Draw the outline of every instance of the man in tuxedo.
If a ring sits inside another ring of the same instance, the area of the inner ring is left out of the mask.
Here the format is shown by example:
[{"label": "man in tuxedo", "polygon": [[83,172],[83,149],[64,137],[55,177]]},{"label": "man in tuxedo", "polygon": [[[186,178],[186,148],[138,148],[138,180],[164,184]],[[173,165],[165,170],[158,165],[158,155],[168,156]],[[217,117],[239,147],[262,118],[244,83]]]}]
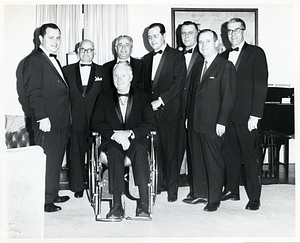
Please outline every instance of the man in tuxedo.
[{"label": "man in tuxedo", "polygon": [[183,53],[168,46],[165,41],[165,28],[163,24],[159,23],[152,23],[148,29],[148,40],[150,45],[154,50],[143,57],[143,62],[145,90],[151,97],[151,105],[154,112],[155,110],[157,135],[156,137],[158,162],[158,190],[161,190],[163,178],[163,170],[165,166],[166,173],[165,176],[169,202],[173,202],[177,200],[179,172],[180,167],[178,157],[180,133],[179,132],[183,117],[182,91],[185,85],[186,71],[186,67]]},{"label": "man in tuxedo", "polygon": [[85,159],[85,155],[89,147],[91,138],[90,135],[90,120],[96,99],[99,93],[100,93],[105,89],[109,89],[108,79],[105,71],[103,67],[94,63],[93,60],[95,54],[94,45],[92,41],[86,39],[81,42],[78,49],[79,61],[76,63],[64,67],[63,70],[68,82],[70,91],[69,94],[71,107],[72,121],[72,125],[70,131],[70,159],[69,163],[70,171],[69,176],[70,190],[74,192],[75,198],[80,198],[83,196],[84,184],[87,180],[84,169]]},{"label": "man in tuxedo", "polygon": [[[184,183],[187,180],[190,187],[190,191],[187,196],[187,199],[193,197],[192,176],[191,170],[189,149],[187,141],[187,133],[185,125],[186,115],[186,111],[187,97],[190,84],[191,70],[195,63],[203,59],[203,58],[199,51],[197,44],[198,28],[197,24],[191,21],[185,21],[181,26],[180,31],[182,43],[184,44],[184,49],[181,51],[184,53],[187,70],[187,74],[185,86],[183,92],[182,91],[184,117],[180,132],[181,132],[180,141],[182,144],[179,149],[179,162],[181,166],[180,177],[180,182]],[[182,200],[185,202],[185,199]]]},{"label": "man in tuxedo", "polygon": [[59,62],[56,58],[56,53],[60,46],[61,38],[61,33],[59,28],[53,23],[41,25],[39,38],[41,43],[38,49],[33,51],[26,59],[24,66],[24,89],[32,113],[31,117],[34,140],[34,144],[39,145],[43,148],[46,155],[45,200],[44,212],[54,212],[62,209],[61,208],[53,203],[61,203],[69,200],[69,196],[59,196],[59,183],[61,167],[67,144],[69,131],[70,121],[69,88],[65,79]]},{"label": "man in tuxedo", "polygon": [[267,93],[267,87],[268,71],[266,57],[264,51],[259,47],[245,43],[246,25],[242,19],[234,18],[228,21],[227,26],[228,37],[231,44],[232,48],[220,54],[225,58],[231,61],[235,66],[237,73],[237,96],[233,111],[225,138],[226,183],[224,193],[222,200],[240,200],[239,189],[239,184],[242,164],[244,164],[245,174],[246,178],[242,177],[243,181],[249,200],[245,209],[254,210],[258,210],[260,205],[261,183],[261,157],[259,153],[258,144],[257,124],[263,113],[264,105]]},{"label": "man in tuxedo", "polygon": [[204,208],[204,211],[212,212],[217,210],[220,204],[225,172],[225,164],[223,156],[224,136],[226,129],[227,123],[233,108],[236,92],[236,74],[233,64],[218,54],[218,36],[213,30],[205,29],[200,31],[198,39],[198,44],[200,52],[205,59],[196,63],[193,68],[191,76],[191,86],[189,94],[188,109],[188,137],[191,151],[192,173],[193,180],[194,196],[184,202],[192,204],[206,203],[208,194],[208,202]]},{"label": "man in tuxedo", "polygon": [[121,35],[115,39],[115,44],[116,58],[113,60],[108,62],[103,65],[105,69],[108,73],[110,88],[114,88],[113,78],[112,75],[112,71],[115,64],[119,62],[123,62],[127,61],[131,66],[133,70],[133,79],[131,83],[131,87],[137,88],[141,90],[144,90],[144,84],[142,72],[142,61],[138,59],[131,57],[131,55],[133,47],[133,39],[129,36],[125,35]]},{"label": "man in tuxedo", "polygon": [[131,159],[135,184],[138,186],[140,198],[137,204],[136,217],[149,217],[149,200],[148,196],[149,168],[148,158],[149,142],[147,138],[147,134],[154,129],[155,124],[154,113],[151,108],[149,96],[138,89],[131,87],[132,75],[133,71],[129,63],[125,62],[118,62],[113,69],[113,76],[115,88],[100,94],[97,100],[91,122],[92,129],[100,133],[102,138],[101,150],[105,152],[108,158],[109,190],[113,195],[113,205],[106,217],[109,219],[122,219],[124,216],[124,210],[121,203],[121,194],[125,192],[124,175],[124,160],[126,155]]}]

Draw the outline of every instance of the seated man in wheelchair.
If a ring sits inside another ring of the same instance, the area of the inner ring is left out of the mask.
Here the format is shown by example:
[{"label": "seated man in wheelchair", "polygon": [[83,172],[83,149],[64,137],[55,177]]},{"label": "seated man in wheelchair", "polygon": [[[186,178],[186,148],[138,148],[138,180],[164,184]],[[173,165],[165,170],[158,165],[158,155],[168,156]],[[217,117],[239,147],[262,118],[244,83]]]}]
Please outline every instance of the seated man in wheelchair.
[{"label": "seated man in wheelchair", "polygon": [[126,155],[131,160],[135,184],[138,186],[140,198],[137,202],[136,217],[150,217],[149,208],[148,186],[149,178],[149,166],[148,159],[149,141],[146,135],[152,130],[154,130],[155,122],[154,114],[151,107],[150,100],[147,94],[130,86],[133,74],[130,64],[123,62],[118,62],[113,69],[113,80],[115,89],[104,92],[99,95],[96,102],[93,115],[91,119],[91,129],[100,133],[102,140],[100,149],[107,154],[108,162],[109,184],[109,191],[113,196],[113,205],[106,217],[108,219],[120,219],[124,218],[124,211],[121,201],[121,195],[125,192],[124,173],[124,160]]}]

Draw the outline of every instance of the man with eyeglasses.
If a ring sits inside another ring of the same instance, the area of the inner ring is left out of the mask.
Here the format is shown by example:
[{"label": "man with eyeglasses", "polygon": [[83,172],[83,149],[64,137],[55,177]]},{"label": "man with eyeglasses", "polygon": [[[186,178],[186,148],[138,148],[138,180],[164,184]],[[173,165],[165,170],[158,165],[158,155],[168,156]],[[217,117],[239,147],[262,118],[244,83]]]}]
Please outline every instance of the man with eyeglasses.
[{"label": "man with eyeglasses", "polygon": [[31,118],[34,144],[42,147],[46,156],[45,194],[45,199],[44,212],[55,212],[61,210],[61,207],[53,203],[62,203],[69,200],[69,196],[59,196],[59,187],[60,173],[64,155],[66,150],[68,138],[70,122],[70,110],[68,92],[69,94],[69,87],[64,76],[59,62],[56,58],[57,52],[61,43],[61,32],[58,26],[52,23],[48,23],[41,26],[40,31],[39,38],[41,45],[26,58],[23,69],[24,73],[24,87],[25,93],[31,112]]},{"label": "man with eyeglasses", "polygon": [[72,123],[70,133],[70,152],[69,150],[70,159],[69,164],[70,168],[69,180],[70,190],[74,192],[74,198],[81,198],[85,187],[85,183],[87,180],[84,169],[85,160],[85,156],[90,140],[90,120],[96,99],[99,93],[108,89],[108,79],[105,71],[103,67],[93,62],[93,60],[95,53],[94,44],[92,41],[85,39],[79,44],[78,53],[80,59],[77,63],[65,66],[63,69],[69,85],[70,90],[69,94],[71,107]]},{"label": "man with eyeglasses", "polygon": [[[239,187],[240,175],[243,170],[242,178],[249,201],[245,208],[249,210],[258,210],[260,206],[261,184],[261,158],[258,147],[258,140],[257,125],[260,118],[262,118],[265,101],[267,93],[268,75],[268,68],[265,54],[262,48],[249,44],[245,42],[246,30],[246,23],[241,19],[237,18],[233,18],[228,21],[227,28],[228,38],[232,46],[230,49],[221,54],[225,58],[231,61],[235,66],[237,73],[237,92],[236,101],[234,107],[225,136],[225,146],[226,180],[225,188],[222,199],[224,201],[229,199],[234,200],[240,200]],[[243,164],[244,170],[241,169]]]},{"label": "man with eyeglasses", "polygon": [[144,89],[144,84],[142,72],[142,61],[136,58],[131,57],[132,52],[133,48],[133,40],[130,36],[126,35],[119,35],[115,40],[115,55],[116,53],[115,59],[104,64],[103,66],[108,73],[110,88],[114,88],[112,73],[113,68],[117,62],[128,62],[131,66],[133,70],[133,77],[132,84],[131,82],[132,87],[137,88],[143,91]]}]

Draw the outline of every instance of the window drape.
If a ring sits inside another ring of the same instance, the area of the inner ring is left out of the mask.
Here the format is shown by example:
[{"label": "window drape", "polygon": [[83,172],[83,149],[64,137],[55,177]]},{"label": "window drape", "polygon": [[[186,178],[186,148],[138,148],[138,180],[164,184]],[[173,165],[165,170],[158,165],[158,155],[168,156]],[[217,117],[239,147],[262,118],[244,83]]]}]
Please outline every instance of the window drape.
[{"label": "window drape", "polygon": [[84,34],[84,39],[89,39],[94,42],[96,54],[94,58],[94,62],[102,65],[102,64],[113,59],[112,43],[116,37],[122,34],[127,34],[128,28],[128,6],[120,4],[86,4],[82,5],[37,5],[36,26],[39,27],[43,24],[51,22],[57,24],[61,31],[62,40],[61,43],[61,47],[58,53],[58,57],[62,65],[66,65],[66,53],[71,52],[75,50],[75,45],[82,40],[82,29]]},{"label": "window drape", "polygon": [[95,43],[96,55],[94,61],[99,64],[103,64],[108,61],[112,60],[114,58],[112,48],[112,43],[116,37],[122,34],[127,34],[127,30],[128,19],[127,15],[128,9],[127,5],[84,5],[84,38],[90,39]]}]

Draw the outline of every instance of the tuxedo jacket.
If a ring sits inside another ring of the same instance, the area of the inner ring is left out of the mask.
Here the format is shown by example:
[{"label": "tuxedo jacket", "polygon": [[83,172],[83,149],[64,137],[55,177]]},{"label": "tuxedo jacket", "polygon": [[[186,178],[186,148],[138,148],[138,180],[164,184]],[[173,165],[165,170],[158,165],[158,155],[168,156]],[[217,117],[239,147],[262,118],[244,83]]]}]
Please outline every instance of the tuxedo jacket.
[{"label": "tuxedo jacket", "polygon": [[147,54],[143,58],[143,64],[144,74],[145,90],[151,97],[151,101],[156,100],[161,97],[165,105],[159,112],[162,112],[167,122],[168,121],[177,120],[183,118],[182,93],[185,86],[186,74],[186,66],[184,57],[183,53],[173,48],[171,48],[167,45],[163,53],[153,81],[151,80],[153,57],[153,51]]},{"label": "tuxedo jacket", "polygon": [[148,146],[148,142],[147,135],[151,130],[155,129],[155,122],[154,113],[151,106],[149,96],[145,93],[140,90],[131,87],[127,103],[127,108],[124,122],[122,116],[116,89],[111,89],[102,93],[98,96],[93,114],[91,120],[91,126],[92,130],[100,133],[102,137],[102,147],[114,141],[110,139],[115,130],[133,130],[135,137],[131,142],[137,142],[145,144]]},{"label": "tuxedo jacket", "polygon": [[82,83],[80,72],[79,61],[77,63],[62,67],[67,80],[70,90],[69,94],[71,107],[72,121],[71,131],[76,132],[82,131],[85,127],[84,128],[84,124],[90,125],[90,119],[94,106],[97,97],[104,89],[108,89],[108,78],[106,73],[103,67],[92,62],[89,78],[86,89],[83,88]]},{"label": "tuxedo jacket", "polygon": [[65,78],[61,76],[45,53],[39,48],[33,51],[26,59],[24,66],[24,86],[25,94],[29,104],[32,114],[32,128],[38,129],[37,121],[49,117],[51,124],[51,130],[57,130],[67,128],[70,123],[70,117],[69,88]]},{"label": "tuxedo jacket", "polygon": [[196,46],[193,51],[192,54],[191,59],[188,66],[187,67],[187,75],[184,89],[182,94],[183,98],[183,106],[186,111],[188,91],[190,86],[191,80],[191,72],[193,67],[195,63],[199,62],[204,59],[203,58],[202,54],[200,54],[198,47],[199,46]]},{"label": "tuxedo jacket", "polygon": [[[264,51],[260,47],[252,45],[245,43],[241,51],[235,66],[237,73],[237,91],[236,100],[232,116],[231,118],[234,123],[239,124],[247,124],[248,120],[250,116],[254,116],[262,118],[267,91],[268,75],[268,70],[266,58]],[[227,59],[229,55],[229,50],[227,50],[220,55]]]},{"label": "tuxedo jacket", "polygon": [[198,133],[207,134],[216,134],[216,124],[220,124],[226,126],[233,109],[236,93],[236,72],[232,63],[218,55],[217,55],[203,76],[202,80],[200,83],[201,74],[204,63],[204,60],[195,63],[191,75],[191,86],[189,94],[188,121],[188,127]]},{"label": "tuxedo jacket", "polygon": [[[130,57],[130,64],[133,70],[133,78],[131,82],[131,87],[137,88],[143,91],[144,91],[144,84],[143,75],[142,60]],[[112,73],[113,69],[113,68],[117,62],[117,59],[115,59],[111,61],[104,64],[103,66],[107,72],[108,74],[109,81],[108,83],[110,84],[109,88],[114,88],[113,77]]]}]

